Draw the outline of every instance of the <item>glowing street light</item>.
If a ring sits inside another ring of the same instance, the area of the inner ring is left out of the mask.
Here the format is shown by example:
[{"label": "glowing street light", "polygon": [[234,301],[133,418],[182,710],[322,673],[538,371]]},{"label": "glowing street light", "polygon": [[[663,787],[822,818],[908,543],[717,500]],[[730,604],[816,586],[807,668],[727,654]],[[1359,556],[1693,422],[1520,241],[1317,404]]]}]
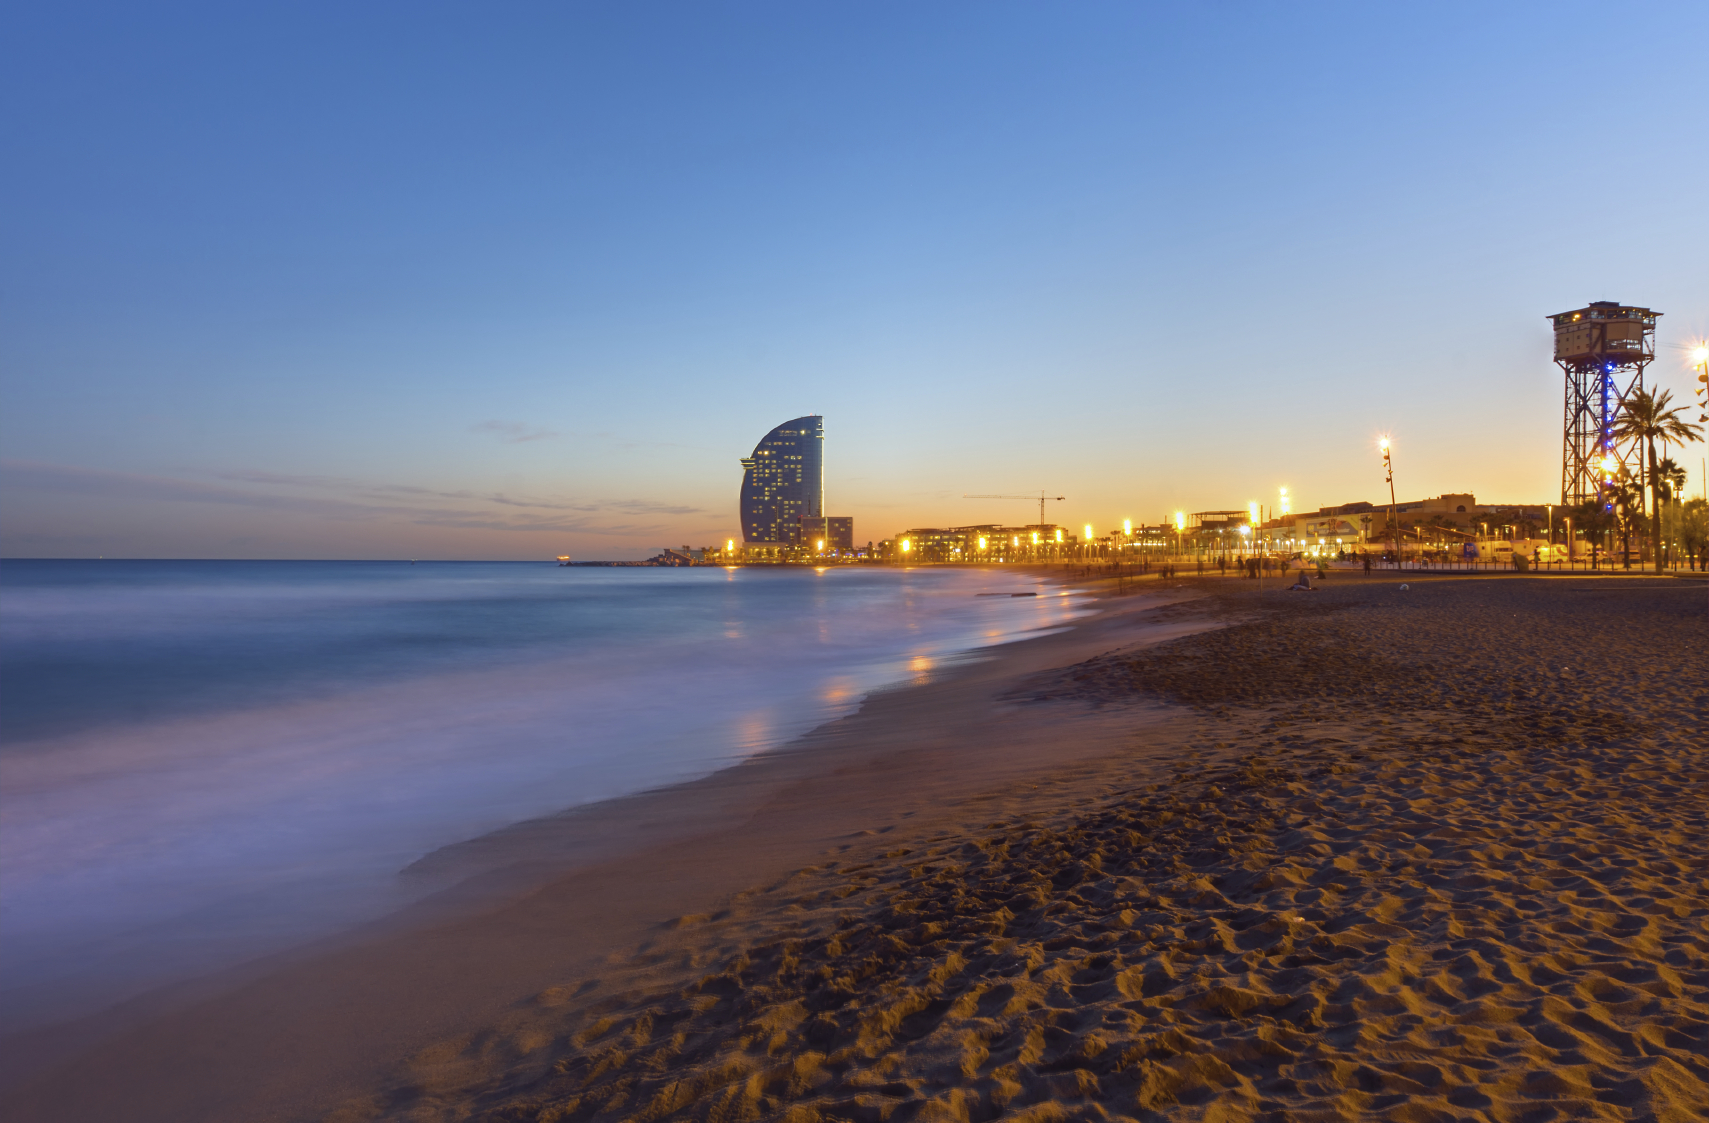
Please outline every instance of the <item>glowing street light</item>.
[{"label": "glowing street light", "polygon": [[902,552],[905,553],[910,552],[911,544],[908,539],[902,539],[900,547]]},{"label": "glowing street light", "polygon": [[1131,519],[1123,519],[1123,530],[1124,536],[1132,536],[1132,523]]},{"label": "glowing street light", "polygon": [[978,546],[981,551],[987,550],[987,538],[982,536],[978,538]]},{"label": "glowing street light", "polygon": [[1093,538],[1093,529],[1091,524],[1085,524],[1084,529],[1086,542],[1090,543]]},{"label": "glowing street light", "polygon": [[1175,512],[1175,521],[1177,532],[1184,531],[1185,527],[1185,517],[1184,512]]},{"label": "glowing street light", "polygon": [[1392,463],[1389,438],[1385,436],[1379,440],[1386,477],[1391,493],[1390,521],[1397,569],[1402,568],[1402,557],[1399,545],[1399,532],[1397,507],[1393,482]]},{"label": "glowing street light", "polygon": [[1690,352],[1691,365],[1697,372],[1698,388],[1694,390],[1694,395],[1702,397],[1700,422],[1709,421],[1709,342],[1699,342]]}]

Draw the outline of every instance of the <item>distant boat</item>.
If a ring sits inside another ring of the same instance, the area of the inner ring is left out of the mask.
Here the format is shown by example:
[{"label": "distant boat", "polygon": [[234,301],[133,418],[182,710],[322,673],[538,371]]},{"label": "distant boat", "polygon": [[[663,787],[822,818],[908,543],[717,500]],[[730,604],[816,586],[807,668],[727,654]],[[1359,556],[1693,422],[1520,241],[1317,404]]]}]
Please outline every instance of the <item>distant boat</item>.
[{"label": "distant boat", "polygon": [[557,557],[558,566],[569,566],[572,564],[570,556],[565,555],[561,555]]}]

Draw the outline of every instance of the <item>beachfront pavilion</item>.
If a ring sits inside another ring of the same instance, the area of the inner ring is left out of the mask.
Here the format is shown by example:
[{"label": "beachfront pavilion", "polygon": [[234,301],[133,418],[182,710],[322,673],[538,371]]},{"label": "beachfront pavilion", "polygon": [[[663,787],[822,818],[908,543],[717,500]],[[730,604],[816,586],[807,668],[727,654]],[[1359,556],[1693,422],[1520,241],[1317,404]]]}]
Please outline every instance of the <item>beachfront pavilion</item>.
[{"label": "beachfront pavilion", "polygon": [[[1283,556],[1333,557],[1389,548],[1389,506],[1359,501],[1284,516],[1259,523],[1253,522],[1251,508],[1204,511],[1183,515],[1178,528],[1164,525],[1146,540],[1168,551],[1196,557],[1239,556],[1255,552]],[[1489,552],[1487,543],[1494,540],[1525,542],[1525,532],[1547,525],[1547,508],[1537,504],[1480,505],[1471,493],[1449,493],[1430,498],[1396,503],[1396,518],[1406,552],[1461,550],[1463,542],[1485,542],[1474,551],[1479,557]],[[1118,548],[1122,535],[1098,540],[1099,547]]]},{"label": "beachfront pavilion", "polygon": [[1255,548],[1250,509],[1193,512],[1186,516],[1186,525],[1180,536],[1183,549],[1193,554],[1214,556],[1243,554],[1251,552]]},{"label": "beachfront pavilion", "polygon": [[[1494,551],[1493,543],[1517,544],[1520,553],[1531,554],[1534,534],[1552,526],[1555,532],[1564,532],[1564,520],[1543,504],[1479,504],[1472,493],[1447,493],[1436,497],[1395,503],[1395,520],[1404,553],[1433,553],[1483,557]],[[1256,529],[1261,546],[1271,552],[1319,556],[1393,549],[1394,530],[1390,529],[1390,510],[1387,504],[1355,502],[1271,520]]]}]

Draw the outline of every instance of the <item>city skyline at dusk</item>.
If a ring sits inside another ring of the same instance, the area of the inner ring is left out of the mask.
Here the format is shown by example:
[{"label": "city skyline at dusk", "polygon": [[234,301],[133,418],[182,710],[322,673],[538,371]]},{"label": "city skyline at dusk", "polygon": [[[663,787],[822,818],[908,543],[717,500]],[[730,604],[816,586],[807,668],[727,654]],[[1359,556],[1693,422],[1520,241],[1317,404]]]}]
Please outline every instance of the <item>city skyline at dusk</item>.
[{"label": "city skyline at dusk", "polygon": [[[1606,299],[1662,312],[1648,383],[1689,399],[1688,347],[1709,332],[1709,159],[1698,137],[1709,77],[1697,56],[1709,13],[1678,3],[1607,22],[1589,5],[1424,10],[951,6],[555,9],[122,6],[13,10],[0,41],[0,88],[18,112],[0,140],[9,169],[0,216],[1,552],[8,556],[624,558],[740,537],[741,456],[780,418],[825,416],[825,490],[864,543],[912,526],[1031,521],[1028,505],[962,499],[968,493],[1064,494],[1052,520],[1100,527],[1293,495],[1298,511],[1379,497],[1378,436],[1391,437],[1402,498],[1469,491],[1490,502],[1548,502],[1559,492],[1561,386],[1547,315]],[[1684,452],[1692,496],[1702,491],[1701,446]]]}]

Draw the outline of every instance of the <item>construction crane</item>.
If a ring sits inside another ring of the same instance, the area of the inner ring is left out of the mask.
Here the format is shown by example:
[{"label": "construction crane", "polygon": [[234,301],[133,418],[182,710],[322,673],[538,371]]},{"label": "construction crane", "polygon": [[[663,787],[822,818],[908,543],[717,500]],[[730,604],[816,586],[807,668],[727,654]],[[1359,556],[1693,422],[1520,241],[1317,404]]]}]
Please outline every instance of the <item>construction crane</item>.
[{"label": "construction crane", "polygon": [[1031,495],[964,494],[962,498],[989,499],[1017,499],[1038,500],[1040,511],[1039,525],[1042,527],[1045,523],[1044,517],[1045,505],[1046,501],[1062,501],[1066,498],[1062,496],[1048,497],[1042,489],[1036,497]]}]

